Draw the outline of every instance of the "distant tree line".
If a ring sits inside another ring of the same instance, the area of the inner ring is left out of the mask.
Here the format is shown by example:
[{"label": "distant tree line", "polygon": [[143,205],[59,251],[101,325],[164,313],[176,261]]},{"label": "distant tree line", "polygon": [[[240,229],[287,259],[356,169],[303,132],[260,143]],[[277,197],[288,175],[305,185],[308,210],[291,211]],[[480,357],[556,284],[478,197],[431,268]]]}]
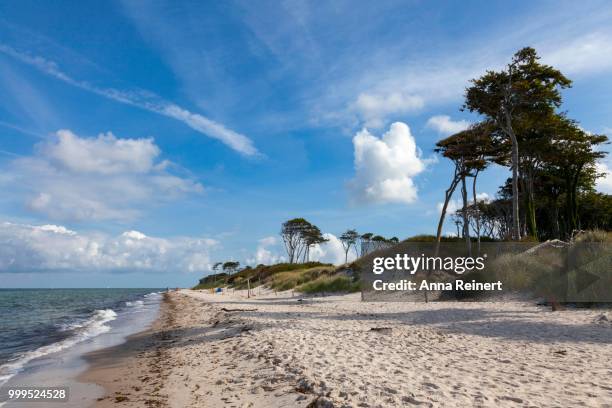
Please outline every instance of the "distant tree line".
[{"label": "distant tree line", "polygon": [[[439,244],[448,207],[454,191],[460,188],[462,206],[453,216],[460,234],[471,248],[471,233],[475,233],[478,243],[481,236],[506,240],[568,238],[578,229],[612,229],[612,196],[595,192],[595,180],[602,175],[597,173],[596,162],[607,154],[600,148],[609,141],[606,136],[589,133],[560,109],[562,104],[561,90],[571,86],[571,81],[555,68],[541,63],[535,49],[527,47],[518,51],[502,71],[487,71],[482,77],[472,80],[466,91],[462,110],[478,113],[483,119],[469,128],[437,142],[435,151],[454,163],[454,175],[447,190],[438,226],[436,239]],[[492,164],[510,167],[512,176],[500,187],[495,199],[491,201],[477,200],[477,176]]]},{"label": "distant tree line", "polygon": [[[293,218],[283,223],[280,232],[288,258],[289,263],[304,263],[309,262],[310,249],[314,246],[327,242],[329,240],[324,237],[319,228],[303,218]],[[391,244],[399,242],[399,239],[395,237],[388,239],[372,233],[359,234],[355,229],[349,229],[343,233],[338,237],[343,247],[345,256],[345,264],[348,260],[348,255],[352,248],[358,257],[374,250],[382,248]]]}]

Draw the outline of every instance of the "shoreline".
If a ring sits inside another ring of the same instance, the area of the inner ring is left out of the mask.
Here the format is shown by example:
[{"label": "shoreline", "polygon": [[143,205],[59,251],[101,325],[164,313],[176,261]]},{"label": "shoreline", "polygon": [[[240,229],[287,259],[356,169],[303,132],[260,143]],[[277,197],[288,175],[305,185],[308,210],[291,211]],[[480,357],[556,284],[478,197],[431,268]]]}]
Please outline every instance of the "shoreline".
[{"label": "shoreline", "polygon": [[[143,367],[142,360],[150,358],[146,354],[157,347],[159,333],[167,321],[173,317],[169,309],[168,293],[164,293],[160,303],[157,317],[147,329],[128,336],[123,343],[110,347],[90,352],[84,355],[83,358],[87,364],[87,369],[75,378],[80,382],[98,385],[104,389],[104,395],[96,399],[93,406],[98,407],[114,406],[117,402],[129,402],[132,392],[137,392],[145,387],[134,385],[124,387],[126,383],[135,384],[141,381],[142,368],[149,372],[149,367]],[[147,403],[151,406],[157,406],[156,403]],[[155,397],[150,399],[154,401]]]},{"label": "shoreline", "polygon": [[[102,294],[107,298],[106,303],[97,305],[91,313],[86,314],[79,320],[72,315],[65,327],[74,328],[65,338],[36,348],[14,360],[12,373],[9,366],[3,366],[11,376],[2,386],[3,390],[12,387],[67,387],[69,391],[69,399],[60,406],[79,408],[93,405],[96,399],[105,393],[105,389],[95,383],[80,380],[80,376],[89,369],[88,356],[107,350],[124,350],[120,346],[134,334],[141,333],[152,325],[157,320],[161,298],[160,292],[140,289],[136,290],[140,292],[126,300],[123,293]],[[17,406],[38,406],[39,402],[11,401],[4,392],[1,397],[0,406],[12,407]]]},{"label": "shoreline", "polygon": [[103,385],[107,394],[94,405],[98,408],[132,406],[172,407],[224,406],[245,407],[296,406],[330,407],[423,406],[603,406],[612,399],[612,388],[608,384],[610,369],[606,363],[612,359],[612,325],[600,320],[601,310],[552,312],[526,303],[384,303],[360,302],[358,294],[310,298],[264,292],[249,300],[240,290],[232,294],[216,295],[201,291],[182,290],[165,295],[158,318],[149,330],[132,336],[124,344],[89,354],[90,368],[78,380]]},{"label": "shoreline", "polygon": [[[80,382],[98,385],[104,389],[104,395],[96,400],[92,407],[101,408],[125,406],[170,407],[208,406],[264,407],[277,406],[307,406],[310,401],[290,383],[285,384],[283,394],[270,392],[280,387],[279,381],[274,380],[275,386],[260,386],[257,391],[240,387],[246,383],[252,385],[274,377],[276,370],[268,364],[269,360],[254,362],[247,360],[239,361],[232,354],[245,336],[249,336],[250,326],[232,313],[187,295],[180,292],[166,292],[161,303],[158,317],[149,329],[128,337],[126,342],[116,346],[88,353],[85,357],[89,368],[76,378]],[[244,373],[259,373],[260,379],[249,379],[243,374],[228,378],[228,373],[233,370]],[[195,319],[199,324],[193,325]]]}]

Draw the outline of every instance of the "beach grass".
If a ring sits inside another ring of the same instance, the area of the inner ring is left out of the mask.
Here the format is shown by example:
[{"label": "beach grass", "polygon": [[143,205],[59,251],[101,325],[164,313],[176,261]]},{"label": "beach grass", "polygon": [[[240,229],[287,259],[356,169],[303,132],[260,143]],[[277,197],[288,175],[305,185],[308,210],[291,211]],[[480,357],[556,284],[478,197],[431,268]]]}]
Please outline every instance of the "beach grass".
[{"label": "beach grass", "polygon": [[271,276],[269,287],[275,290],[280,291],[293,289],[301,285],[315,280],[324,275],[328,275],[334,272],[334,267],[315,267],[313,268],[299,269],[297,270],[281,272]]},{"label": "beach grass", "polygon": [[349,277],[337,274],[339,275],[328,276],[324,275],[312,281],[303,284],[297,287],[296,290],[303,293],[313,294],[314,293],[347,293],[358,292],[360,289],[360,282],[355,282]]}]

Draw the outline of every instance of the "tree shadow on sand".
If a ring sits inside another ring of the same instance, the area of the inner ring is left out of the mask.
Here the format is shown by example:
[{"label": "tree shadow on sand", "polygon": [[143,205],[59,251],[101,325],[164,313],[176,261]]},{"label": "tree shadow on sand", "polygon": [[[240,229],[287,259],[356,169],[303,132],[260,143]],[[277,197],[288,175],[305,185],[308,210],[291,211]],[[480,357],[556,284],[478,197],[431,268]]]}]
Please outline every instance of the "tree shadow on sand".
[{"label": "tree shadow on sand", "polygon": [[[450,333],[500,338],[511,340],[537,342],[561,342],[612,343],[612,327],[593,323],[579,324],[566,324],[559,322],[548,322],[532,319],[544,313],[553,313],[539,310],[527,311],[495,311],[482,308],[459,308],[449,308],[387,313],[325,313],[301,309],[294,312],[248,311],[235,313],[238,315],[252,318],[255,322],[253,329],[258,330],[266,328],[283,328],[296,319],[316,319],[349,321],[353,320],[364,321],[371,321],[373,326],[384,324],[396,326],[424,325]],[[244,306],[245,302],[236,302]],[[332,326],[329,330],[335,330]]]}]

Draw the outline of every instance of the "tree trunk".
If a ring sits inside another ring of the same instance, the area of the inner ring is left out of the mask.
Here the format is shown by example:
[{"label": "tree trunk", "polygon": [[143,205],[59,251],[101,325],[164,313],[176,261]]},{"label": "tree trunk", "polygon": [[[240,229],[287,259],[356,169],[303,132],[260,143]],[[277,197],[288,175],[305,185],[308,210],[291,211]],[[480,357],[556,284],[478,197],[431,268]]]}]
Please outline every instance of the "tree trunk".
[{"label": "tree trunk", "polygon": [[519,159],[518,142],[513,131],[511,131],[512,151],[512,235],[514,240],[520,240],[520,228],[519,205],[518,173],[518,163]]},{"label": "tree trunk", "polygon": [[463,225],[463,234],[466,241],[467,250],[468,252],[468,256],[471,256],[471,243],[469,229],[468,210],[467,212],[468,201],[467,196],[466,179],[465,175],[461,178],[462,186],[461,191],[462,195],[463,207],[462,211]]},{"label": "tree trunk", "polygon": [[577,197],[577,189],[579,177],[582,170],[582,166],[579,166],[577,170],[572,174],[566,176],[566,202],[565,206],[566,220],[566,229],[567,237],[571,238],[574,232],[578,227]]},{"label": "tree trunk", "polygon": [[578,192],[577,192],[580,175],[584,166],[580,165],[574,177],[572,187],[572,200],[571,204],[572,212],[572,224],[574,225],[574,229],[580,229],[579,222],[577,196]]},{"label": "tree trunk", "polygon": [[512,226],[511,224],[512,238],[515,240],[520,240],[521,236],[520,229],[519,206],[518,172],[519,168],[519,156],[518,141],[512,126],[512,121],[511,116],[506,107],[504,110],[506,124],[505,124],[504,129],[511,141],[512,148],[511,153],[512,181]]},{"label": "tree trunk", "polygon": [[553,210],[553,234],[557,239],[561,239],[560,229],[559,222],[559,210],[558,206],[556,202],[556,198],[555,197],[555,202]]},{"label": "tree trunk", "polygon": [[526,179],[524,184],[525,188],[526,204],[526,223],[531,236],[538,240],[538,235],[536,217],[535,206],[533,180],[533,172],[528,170],[525,174]]},{"label": "tree trunk", "polygon": [[480,170],[476,170],[473,179],[472,191],[473,195],[474,203],[475,214],[476,224],[477,246],[477,252],[479,256],[481,247],[481,237],[480,216],[479,209],[477,199],[477,190],[476,188],[477,178]]},{"label": "tree trunk", "polygon": [[435,255],[436,256],[438,255],[441,237],[444,221],[449,202],[456,188],[459,181],[458,172],[457,168],[455,168],[455,174],[453,179],[449,187],[445,193],[445,200],[442,208],[438,225],[437,230],[436,242]]}]

